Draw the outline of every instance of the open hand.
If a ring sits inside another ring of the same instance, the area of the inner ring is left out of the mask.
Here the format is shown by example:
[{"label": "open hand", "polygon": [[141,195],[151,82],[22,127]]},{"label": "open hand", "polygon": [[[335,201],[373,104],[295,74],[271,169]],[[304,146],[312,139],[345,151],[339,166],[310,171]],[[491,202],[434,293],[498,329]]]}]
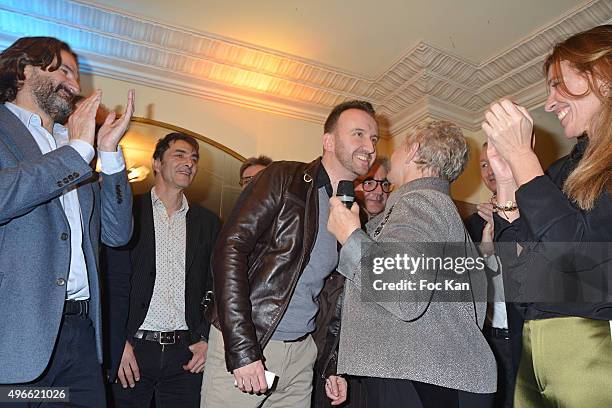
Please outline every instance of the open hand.
[{"label": "open hand", "polygon": [[124,389],[128,387],[133,388],[135,387],[135,383],[140,380],[140,376],[138,364],[134,353],[132,345],[127,341],[126,341],[123,353],[118,371],[118,379],[121,383]]},{"label": "open hand", "polygon": [[91,95],[83,100],[69,117],[67,126],[70,140],[81,140],[93,146],[95,138],[95,119],[97,111],[101,101],[101,91],[99,89]]},{"label": "open hand", "polygon": [[98,148],[100,151],[115,152],[120,141],[124,135],[128,127],[134,111],[134,90],[128,90],[128,101],[123,115],[118,119],[115,112],[111,111],[106,118],[102,126],[98,132]]},{"label": "open hand", "polygon": [[515,104],[508,99],[503,99],[491,105],[489,109],[485,114],[485,120],[482,124],[482,128],[501,156],[507,161],[511,162],[517,160],[524,154],[528,152],[532,152],[533,136],[533,120],[527,110],[523,107]]}]

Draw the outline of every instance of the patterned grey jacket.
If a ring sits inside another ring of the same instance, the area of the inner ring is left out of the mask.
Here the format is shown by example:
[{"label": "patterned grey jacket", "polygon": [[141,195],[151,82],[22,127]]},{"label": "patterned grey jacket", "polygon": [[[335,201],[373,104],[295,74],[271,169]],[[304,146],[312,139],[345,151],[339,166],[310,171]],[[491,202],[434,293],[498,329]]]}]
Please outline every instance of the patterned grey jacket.
[{"label": "patterned grey jacket", "polygon": [[[444,257],[446,249],[441,243],[452,243],[469,257],[477,258],[478,254],[449,195],[449,182],[434,177],[418,179],[404,185],[390,195],[385,211],[367,224],[368,234],[359,229],[351,235],[341,250],[338,269],[347,279],[345,290],[339,351],[338,372],[361,376],[408,379],[475,393],[494,393],[496,389],[496,361],[481,331],[486,311],[486,278],[483,268],[462,273],[456,269],[444,272],[438,270],[400,271],[394,275],[373,274],[371,261],[376,257],[394,258],[401,247],[401,255],[416,258],[432,255]],[[412,289],[378,291],[373,289],[373,281],[379,278],[388,283],[390,275],[403,278],[403,288],[412,285]],[[434,289],[420,287],[421,280],[440,285]],[[462,287],[461,295],[452,294],[450,288]],[[451,281],[452,285],[447,287],[445,281]]]}]

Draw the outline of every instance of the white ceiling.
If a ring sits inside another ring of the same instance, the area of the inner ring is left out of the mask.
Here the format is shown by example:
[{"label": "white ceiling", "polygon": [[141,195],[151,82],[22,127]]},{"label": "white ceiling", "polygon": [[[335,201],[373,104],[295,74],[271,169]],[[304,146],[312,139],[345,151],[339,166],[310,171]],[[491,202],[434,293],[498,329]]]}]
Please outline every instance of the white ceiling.
[{"label": "white ceiling", "polygon": [[394,136],[416,122],[427,118],[452,120],[468,130],[479,130],[484,110],[493,101],[506,95],[528,108],[538,108],[546,97],[541,66],[553,43],[574,33],[612,21],[612,0],[378,0],[311,0],[215,1],[189,0],[35,0],[0,0],[0,48],[25,35],[51,35],[67,41],[79,52],[82,71],[179,93],[321,123],[333,105],[348,99],[368,99],[386,119],[388,135]]},{"label": "white ceiling", "polygon": [[342,70],[371,78],[379,76],[397,60],[420,41],[424,42],[478,64],[499,54],[588,2],[584,0],[388,0],[266,0],[262,1],[244,0],[216,1],[187,0],[171,1],[129,0],[93,0],[95,4],[107,6],[171,25],[222,36],[260,47],[278,51],[307,59]]}]

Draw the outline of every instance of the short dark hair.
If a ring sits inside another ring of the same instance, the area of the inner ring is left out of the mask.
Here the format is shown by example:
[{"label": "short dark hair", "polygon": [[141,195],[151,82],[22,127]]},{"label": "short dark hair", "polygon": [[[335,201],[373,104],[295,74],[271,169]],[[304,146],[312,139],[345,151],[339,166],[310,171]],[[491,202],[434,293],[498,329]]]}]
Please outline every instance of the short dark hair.
[{"label": "short dark hair", "polygon": [[199,152],[199,144],[195,138],[186,134],[178,132],[174,132],[168,134],[161,139],[159,139],[156,145],[155,150],[153,154],[153,159],[161,161],[165,152],[169,149],[171,143],[180,140],[184,141],[190,144],[198,154]]},{"label": "short dark hair", "polygon": [[242,178],[244,171],[248,168],[255,165],[267,166],[272,163],[273,160],[269,157],[264,155],[261,155],[257,157],[251,157],[245,160],[245,161],[241,166],[239,172],[239,177]]},{"label": "short dark hair", "polygon": [[334,131],[339,118],[342,113],[347,110],[352,109],[357,109],[367,113],[374,119],[376,119],[376,113],[371,103],[366,101],[358,100],[353,100],[341,103],[333,108],[326,120],[324,126],[324,133],[330,133]]},{"label": "short dark hair", "polygon": [[61,51],[65,51],[69,53],[74,57],[78,65],[78,58],[67,43],[52,37],[22,37],[16,41],[10,46],[0,53],[0,103],[10,102],[14,101],[23,81],[25,80],[24,69],[27,65],[39,67],[44,70],[52,72],[58,69],[62,65]]}]

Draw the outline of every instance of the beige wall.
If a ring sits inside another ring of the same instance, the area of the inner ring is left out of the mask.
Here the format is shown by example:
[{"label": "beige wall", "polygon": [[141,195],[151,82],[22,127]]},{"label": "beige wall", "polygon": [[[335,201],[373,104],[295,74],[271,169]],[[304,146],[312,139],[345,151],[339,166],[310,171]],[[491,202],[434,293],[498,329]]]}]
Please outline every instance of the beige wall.
[{"label": "beige wall", "polygon": [[[201,134],[224,145],[246,157],[262,154],[266,154],[276,160],[290,160],[309,161],[321,154],[322,125],[305,121],[175,93],[98,76],[82,75],[82,85],[86,94],[97,87],[104,91],[103,102],[110,109],[120,109],[124,106],[127,90],[133,87],[136,91],[136,115],[179,126]],[[452,194],[454,199],[475,203],[486,201],[491,195],[481,182],[478,159],[482,143],[486,140],[483,131],[475,132],[464,130],[470,149],[470,159],[464,172],[452,187]],[[557,158],[567,153],[573,144],[562,136],[561,128],[556,118],[539,107],[531,112],[536,124],[536,150],[545,168]],[[394,147],[400,144],[404,137],[403,133],[389,140],[380,139],[378,153],[389,157]]]},{"label": "beige wall", "polygon": [[[175,125],[199,133],[224,145],[246,157],[265,154],[276,160],[287,160],[310,161],[322,154],[322,143],[323,125],[306,121],[207,100],[94,75],[82,75],[81,84],[84,89],[83,93],[87,94],[98,88],[103,90],[103,103],[110,109],[123,109],[128,89],[132,88],[136,89],[136,108],[135,115]],[[381,139],[379,143],[379,152],[388,156],[392,149],[390,140]]]},{"label": "beige wall", "polygon": [[[467,139],[470,152],[469,161],[463,173],[451,186],[451,193],[454,199],[472,203],[479,203],[488,201],[491,194],[481,181],[480,177],[479,160],[482,145],[487,138],[482,130],[474,132],[464,129],[464,134]],[[563,135],[563,130],[554,114],[545,112],[544,108],[538,108],[530,111],[535,124],[536,142],[536,152],[544,169],[557,159],[570,151],[574,144],[573,140],[566,139]],[[391,146],[396,146],[400,144],[404,135],[396,135],[391,142]]]},{"label": "beige wall", "polygon": [[168,123],[191,130],[219,142],[246,157],[261,154],[269,155],[274,159],[309,161],[321,154],[322,125],[227,104],[219,103],[202,99],[98,76],[83,75],[81,81],[85,95],[98,88],[103,90],[103,103],[110,109],[123,109],[127,95],[127,90],[133,87],[136,91],[136,106],[135,115]]}]

